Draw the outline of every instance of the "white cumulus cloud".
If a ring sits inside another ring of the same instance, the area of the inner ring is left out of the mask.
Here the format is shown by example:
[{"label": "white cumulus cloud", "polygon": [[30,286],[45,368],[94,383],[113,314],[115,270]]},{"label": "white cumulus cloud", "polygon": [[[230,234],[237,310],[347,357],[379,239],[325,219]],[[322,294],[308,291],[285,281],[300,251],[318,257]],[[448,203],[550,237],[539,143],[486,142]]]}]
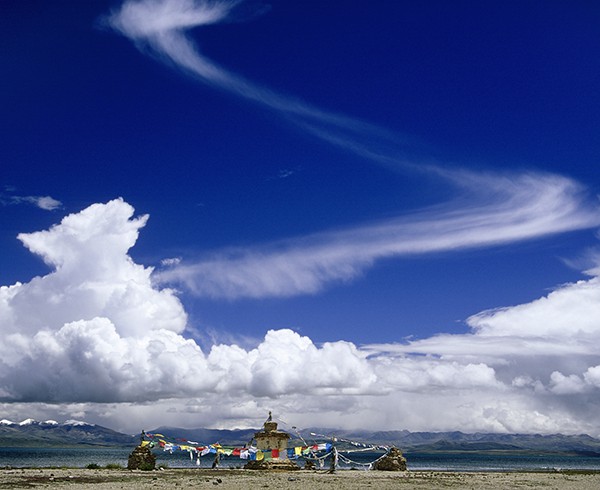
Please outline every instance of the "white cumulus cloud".
[{"label": "white cumulus cloud", "polygon": [[152,269],[135,263],[128,254],[148,216],[134,217],[134,209],[120,198],[68,216],[48,230],[18,236],[21,241],[52,268],[47,275],[0,288],[0,407],[7,418],[79,418],[130,431],[146,426],[199,424],[230,427],[255,425],[268,410],[275,410],[298,426],[324,425],[344,427],[523,432],[587,432],[600,435],[600,426],[593,415],[600,400],[600,326],[597,305],[600,301],[600,284],[597,277],[561,287],[531,303],[479,313],[468,319],[472,332],[460,335],[441,335],[408,343],[359,346],[343,341],[319,344],[291,330],[269,330],[253,348],[242,348],[234,343],[214,345],[205,353],[194,340],[184,337],[188,317],[173,290],[157,288],[152,281]]},{"label": "white cumulus cloud", "polygon": [[206,355],[195,342],[182,336],[188,319],[183,306],[172,290],[154,288],[151,279],[152,269],[134,263],[128,253],[149,217],[133,217],[134,209],[120,198],[104,204],[95,204],[78,213],[69,215],[51,229],[17,236],[30,251],[40,256],[52,269],[51,273],[24,283],[0,287],[0,332],[4,341],[0,347],[0,393],[5,401],[54,402],[133,402],[216,393],[240,392],[250,395],[273,397],[301,392],[344,393],[369,391],[374,379],[364,355],[352,344],[341,342],[316,347],[309,339],[289,330],[270,331],[255,349],[244,350],[234,345],[216,345]]}]

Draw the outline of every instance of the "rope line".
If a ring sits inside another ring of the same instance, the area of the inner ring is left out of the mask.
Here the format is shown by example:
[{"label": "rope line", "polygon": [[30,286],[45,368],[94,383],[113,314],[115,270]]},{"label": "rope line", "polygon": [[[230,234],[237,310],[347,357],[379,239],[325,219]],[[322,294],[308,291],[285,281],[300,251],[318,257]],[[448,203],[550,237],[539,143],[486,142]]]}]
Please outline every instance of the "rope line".
[{"label": "rope line", "polygon": [[[331,440],[331,443],[319,443],[313,438],[314,443],[309,445],[296,426],[291,426],[283,420],[272,416],[270,411],[266,423],[275,420],[294,431],[303,443],[302,453],[295,452],[290,448],[286,449],[288,459],[304,459],[311,462],[318,463],[319,467],[323,468],[326,459],[331,458],[331,467],[330,472],[334,471],[340,461],[345,464],[363,467],[367,470],[372,469],[377,462],[389,454],[390,446],[358,442],[334,436],[310,432],[311,436],[321,439]],[[262,451],[252,445],[253,437],[249,443],[242,447],[222,446],[218,443],[204,445],[197,442],[179,438],[175,439],[179,444],[166,441],[167,437],[161,434],[147,434],[142,431],[142,444],[149,444],[150,449],[154,447],[156,443],[164,450],[172,454],[174,450],[181,450],[188,451],[191,461],[196,454],[196,464],[200,466],[200,457],[210,454],[217,458],[231,456],[238,456],[242,459],[255,460],[254,454],[261,454],[260,460],[270,458],[271,451],[275,454],[275,450],[270,449]],[[341,453],[348,454],[383,450],[385,453],[370,462],[358,462]],[[355,448],[340,449],[333,443],[342,443],[349,444]],[[318,455],[323,449],[330,450],[323,455]],[[278,459],[280,453],[278,449],[275,458]],[[150,441],[144,441],[145,437],[149,437]],[[299,447],[293,448],[298,452]]]}]

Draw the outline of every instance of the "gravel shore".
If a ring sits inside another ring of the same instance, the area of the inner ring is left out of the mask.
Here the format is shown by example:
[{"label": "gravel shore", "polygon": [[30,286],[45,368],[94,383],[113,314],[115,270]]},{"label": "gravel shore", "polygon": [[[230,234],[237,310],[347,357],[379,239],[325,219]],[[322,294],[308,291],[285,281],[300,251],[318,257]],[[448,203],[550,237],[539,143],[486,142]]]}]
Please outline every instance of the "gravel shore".
[{"label": "gravel shore", "polygon": [[537,488],[568,490],[600,489],[600,473],[590,472],[558,472],[552,473],[518,472],[473,473],[420,471],[396,472],[361,471],[344,470],[331,474],[319,471],[270,472],[245,470],[169,469],[151,472],[104,469],[26,469],[4,469],[0,471],[0,489],[54,488],[110,490],[146,488],[157,489],[189,488],[248,489],[296,489],[317,488],[321,490],[332,489],[396,489],[400,488],[425,490],[442,488],[497,489]]}]

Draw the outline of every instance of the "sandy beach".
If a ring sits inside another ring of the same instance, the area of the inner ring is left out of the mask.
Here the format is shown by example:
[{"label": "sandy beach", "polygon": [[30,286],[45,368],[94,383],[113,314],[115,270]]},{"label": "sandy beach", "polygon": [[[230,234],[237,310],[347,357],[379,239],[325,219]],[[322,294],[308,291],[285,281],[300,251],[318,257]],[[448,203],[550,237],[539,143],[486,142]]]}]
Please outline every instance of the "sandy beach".
[{"label": "sandy beach", "polygon": [[258,489],[303,489],[308,488],[331,489],[389,489],[393,488],[422,489],[456,488],[483,489],[537,488],[566,490],[575,489],[600,489],[600,473],[588,472],[560,472],[548,473],[524,472],[472,473],[421,471],[393,472],[339,470],[333,474],[320,471],[270,472],[243,470],[170,469],[146,472],[138,471],[103,469],[44,469],[26,468],[22,469],[3,469],[0,473],[0,488],[56,488],[109,490],[142,488],[163,489],[181,488]]}]

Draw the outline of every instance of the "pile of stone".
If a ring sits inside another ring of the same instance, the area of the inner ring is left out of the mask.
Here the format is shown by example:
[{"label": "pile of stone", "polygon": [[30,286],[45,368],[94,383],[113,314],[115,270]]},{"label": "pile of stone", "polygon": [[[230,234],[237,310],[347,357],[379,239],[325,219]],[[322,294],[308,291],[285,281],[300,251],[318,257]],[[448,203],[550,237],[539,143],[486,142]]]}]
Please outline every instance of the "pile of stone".
[{"label": "pile of stone", "polygon": [[401,451],[397,447],[392,447],[385,456],[374,463],[373,469],[377,470],[388,471],[407,471],[406,459],[403,456]]},{"label": "pile of stone", "polygon": [[127,468],[131,470],[144,470],[149,471],[155,469],[156,461],[156,456],[152,452],[148,445],[138,445],[129,456],[128,461]]}]

